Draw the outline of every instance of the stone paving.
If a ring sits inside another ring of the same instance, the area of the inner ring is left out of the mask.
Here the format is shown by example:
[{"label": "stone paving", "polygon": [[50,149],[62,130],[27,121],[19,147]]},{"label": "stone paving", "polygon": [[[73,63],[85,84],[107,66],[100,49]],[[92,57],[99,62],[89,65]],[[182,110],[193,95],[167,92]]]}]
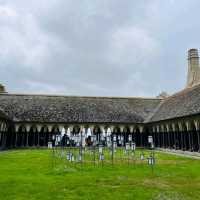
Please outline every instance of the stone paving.
[{"label": "stone paving", "polygon": [[192,158],[196,159],[200,159],[200,153],[198,152],[180,151],[182,150],[167,149],[158,148],[155,150],[159,151],[169,154],[177,155],[180,156]]}]

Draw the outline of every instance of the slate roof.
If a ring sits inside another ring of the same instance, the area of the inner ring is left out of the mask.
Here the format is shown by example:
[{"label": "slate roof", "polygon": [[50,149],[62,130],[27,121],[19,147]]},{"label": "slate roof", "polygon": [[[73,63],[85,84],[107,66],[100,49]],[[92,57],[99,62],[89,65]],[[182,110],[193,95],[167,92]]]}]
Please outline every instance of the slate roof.
[{"label": "slate roof", "polygon": [[165,100],[149,98],[135,98],[101,97],[89,97],[67,96],[34,95],[6,94],[0,94],[0,118],[7,119],[11,119],[17,122],[41,122],[64,123],[150,123],[170,119],[193,115],[200,114],[200,84],[190,88],[187,88],[165,99]]},{"label": "slate roof", "polygon": [[74,123],[142,123],[154,110],[160,103],[161,99],[128,98],[106,97],[86,97],[64,96],[33,95],[5,94],[0,94],[0,107],[13,121],[18,122],[41,122]]},{"label": "slate roof", "polygon": [[200,85],[196,85],[196,86],[189,88],[187,88],[165,99],[156,110],[156,111],[153,115],[149,120],[149,122],[153,122],[158,121],[170,119],[187,116],[193,115],[200,114]]}]

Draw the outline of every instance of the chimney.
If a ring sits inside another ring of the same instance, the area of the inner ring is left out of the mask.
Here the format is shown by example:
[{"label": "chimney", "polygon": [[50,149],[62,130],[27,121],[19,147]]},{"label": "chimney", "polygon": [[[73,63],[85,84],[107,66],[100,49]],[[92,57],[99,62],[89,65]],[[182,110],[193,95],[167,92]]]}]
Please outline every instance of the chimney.
[{"label": "chimney", "polygon": [[187,83],[187,87],[191,87],[199,83],[200,83],[200,76],[199,59],[198,50],[196,49],[190,49],[188,52],[188,72]]},{"label": "chimney", "polygon": [[4,85],[0,84],[0,95],[2,93],[6,93],[6,90]]}]

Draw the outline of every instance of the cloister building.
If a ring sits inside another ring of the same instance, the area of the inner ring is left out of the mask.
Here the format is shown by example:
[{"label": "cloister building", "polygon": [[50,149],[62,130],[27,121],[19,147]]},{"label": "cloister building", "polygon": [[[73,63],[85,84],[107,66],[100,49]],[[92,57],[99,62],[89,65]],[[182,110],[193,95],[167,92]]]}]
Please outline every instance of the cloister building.
[{"label": "cloister building", "polygon": [[199,58],[197,49],[190,49],[188,52],[188,78],[186,88],[179,92],[170,96],[161,98],[113,97],[90,97],[43,95],[30,95],[6,93],[5,88],[0,85],[0,149],[8,148],[35,147],[47,146],[53,135],[60,134],[64,130],[65,133],[70,132],[70,134],[78,134],[83,131],[87,133],[88,130],[98,138],[109,131],[113,134],[118,135],[123,135],[126,142],[130,134],[138,147],[148,147],[148,136],[151,135],[154,139],[155,147],[163,148],[178,149],[186,151],[200,151],[200,77]]}]

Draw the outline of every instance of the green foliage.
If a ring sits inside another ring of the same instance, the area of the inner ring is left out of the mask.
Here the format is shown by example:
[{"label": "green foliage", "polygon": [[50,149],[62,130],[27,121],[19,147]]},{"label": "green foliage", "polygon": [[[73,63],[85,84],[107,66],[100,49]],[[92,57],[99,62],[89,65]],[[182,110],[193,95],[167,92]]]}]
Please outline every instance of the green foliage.
[{"label": "green foliage", "polygon": [[[196,200],[200,199],[200,161],[161,153],[156,153],[156,165],[153,172],[150,166],[148,166],[146,161],[140,161],[139,156],[140,152],[138,150],[136,154],[137,161],[130,160],[129,165],[127,160],[120,160],[121,154],[116,155],[113,167],[111,162],[105,163],[102,168],[102,163],[96,160],[95,167],[93,162],[89,162],[90,159],[87,157],[88,162],[81,164],[75,164],[67,162],[65,158],[53,157],[51,151],[42,149],[34,149],[32,150],[19,150],[3,152],[0,153],[0,200],[51,200],[67,199],[68,200],[109,200],[113,199],[118,200],[129,200],[133,199],[140,200]],[[149,152],[145,151],[145,156],[149,155]]]}]

